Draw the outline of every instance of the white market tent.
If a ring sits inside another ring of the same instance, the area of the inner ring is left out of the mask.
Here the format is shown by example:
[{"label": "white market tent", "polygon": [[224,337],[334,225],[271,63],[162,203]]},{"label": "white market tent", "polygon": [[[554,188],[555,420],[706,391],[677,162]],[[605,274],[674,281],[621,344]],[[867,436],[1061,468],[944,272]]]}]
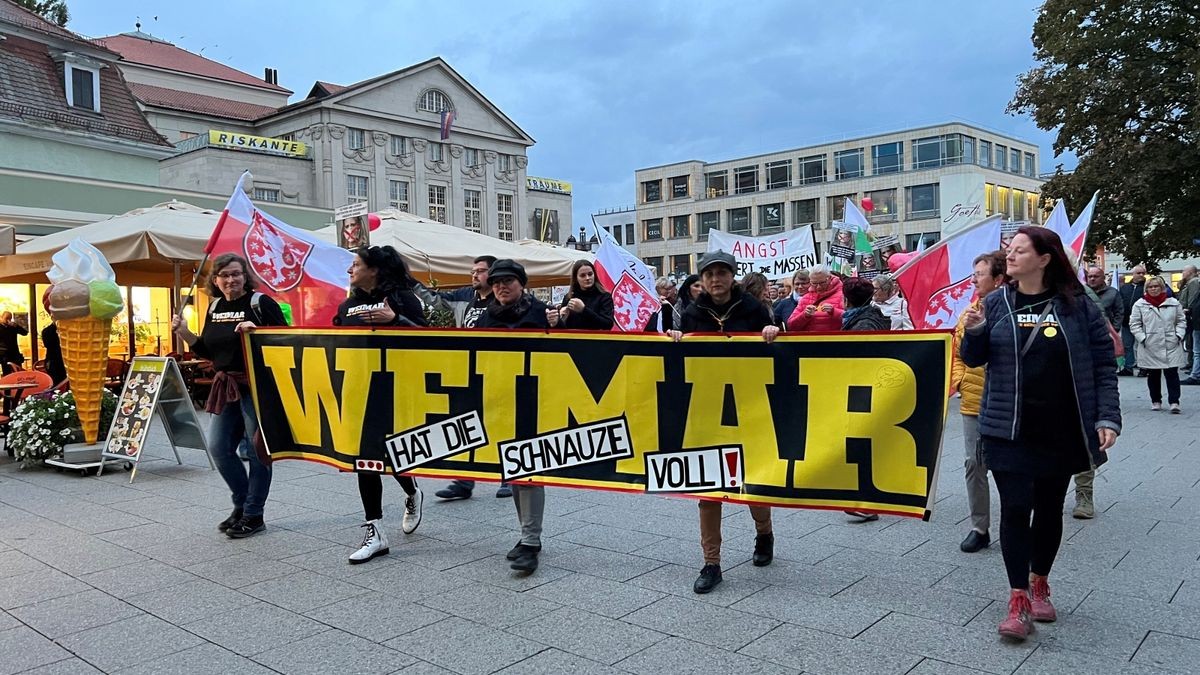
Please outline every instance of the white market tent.
[{"label": "white market tent", "polygon": [[[380,226],[369,234],[371,245],[392,245],[406,261],[414,278],[426,286],[457,287],[470,284],[470,269],[473,258],[484,255],[513,259],[525,266],[531,288],[569,284],[571,267],[579,259],[593,260],[592,254],[549,244],[530,245],[502,240],[426,219],[401,211],[390,209],[379,212]],[[337,227],[332,225],[316,232],[324,241],[337,241]]]}]

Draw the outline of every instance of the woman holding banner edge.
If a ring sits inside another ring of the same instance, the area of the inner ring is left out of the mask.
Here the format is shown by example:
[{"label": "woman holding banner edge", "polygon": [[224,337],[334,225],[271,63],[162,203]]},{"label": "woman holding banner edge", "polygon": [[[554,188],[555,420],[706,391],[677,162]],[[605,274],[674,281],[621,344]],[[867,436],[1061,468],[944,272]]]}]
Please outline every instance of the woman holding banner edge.
[{"label": "woman holding banner edge", "polygon": [[[679,342],[685,333],[700,332],[760,332],[765,342],[772,343],[779,333],[779,328],[772,324],[769,313],[765,307],[735,284],[736,259],[730,254],[719,250],[705,254],[698,264],[704,291],[686,310],[681,321],[681,330],[667,331],[674,341]],[[720,559],[721,545],[722,501],[699,500],[700,533],[704,564],[692,590],[698,594],[707,594],[723,581]],[[770,506],[748,506],[755,524],[756,536],[752,562],[754,566],[766,566],[772,562],[774,538]]]},{"label": "woman holding banner edge", "polygon": [[1011,592],[1008,615],[997,628],[1002,637],[1024,641],[1033,630],[1033,621],[1052,622],[1058,616],[1050,601],[1049,575],[1061,542],[1063,501],[1072,475],[1102,464],[1120,432],[1122,423],[1112,343],[1102,311],[1087,299],[1057,234],[1043,227],[1021,227],[1011,243],[1006,259],[1008,276],[1014,282],[985,297],[983,310],[967,309],[963,321],[962,361],[969,367],[987,366],[987,377],[978,420],[986,464],[993,473],[1001,501],[1000,539]]},{"label": "woman holding banner edge", "polygon": [[[391,246],[373,246],[368,248],[358,248],[348,272],[351,286],[350,296],[340,304],[333,322],[337,326],[426,326],[422,303],[412,291],[413,283],[407,267],[397,251]],[[367,562],[375,557],[389,553],[388,538],[382,528],[382,479],[379,473],[358,471],[356,475],[366,523],[362,525],[366,530],[361,547],[349,556],[348,562],[353,565]],[[414,532],[422,520],[423,494],[412,477],[400,474],[392,474],[406,494],[405,510],[402,520],[402,530],[406,535]]]}]

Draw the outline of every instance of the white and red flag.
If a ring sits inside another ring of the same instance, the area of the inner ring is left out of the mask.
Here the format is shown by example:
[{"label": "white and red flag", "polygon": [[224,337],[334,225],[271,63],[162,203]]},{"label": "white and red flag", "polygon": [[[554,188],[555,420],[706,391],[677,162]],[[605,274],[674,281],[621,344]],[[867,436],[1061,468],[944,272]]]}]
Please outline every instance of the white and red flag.
[{"label": "white and red flag", "polygon": [[1068,252],[1073,252],[1075,260],[1080,260],[1098,199],[1099,191],[1096,191],[1086,206],[1078,215],[1075,221],[1071,224],[1068,236],[1061,239]]},{"label": "white and red flag", "polygon": [[915,329],[953,329],[962,313],[969,307],[975,293],[972,283],[974,260],[978,255],[998,250],[1001,240],[1000,215],[995,215],[959,231],[931,246],[896,271],[894,276],[901,288],[908,303],[908,310]]},{"label": "white and red flag", "polygon": [[346,297],[349,283],[347,272],[355,253],[317,239],[311,232],[292,227],[255,207],[242,188],[248,174],[244,173],[240,178],[205,248],[205,253],[213,257],[226,253],[233,253],[246,258],[254,275],[263,282],[260,290],[279,302],[291,305],[294,326],[331,326],[338,306]]},{"label": "white and red flag", "polygon": [[601,244],[595,259],[597,281],[613,295],[614,315],[614,331],[631,332],[643,332],[653,314],[661,310],[661,304],[655,288],[655,276],[644,262],[617,244],[605,229],[597,227],[593,223]]}]

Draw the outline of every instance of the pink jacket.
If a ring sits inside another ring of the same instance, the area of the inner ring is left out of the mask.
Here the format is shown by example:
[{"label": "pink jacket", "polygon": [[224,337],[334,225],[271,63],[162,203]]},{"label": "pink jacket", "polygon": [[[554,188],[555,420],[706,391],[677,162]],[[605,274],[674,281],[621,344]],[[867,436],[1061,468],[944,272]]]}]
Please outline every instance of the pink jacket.
[{"label": "pink jacket", "polygon": [[[837,276],[831,275],[829,286],[824,291],[818,292],[811,290],[801,297],[796,307],[787,322],[787,330],[795,332],[842,331],[842,316],[844,312],[844,300],[842,292],[842,282]],[[817,311],[811,316],[806,315],[805,308],[809,306],[817,306]],[[833,305],[833,313],[822,312],[820,307],[826,304]]]}]

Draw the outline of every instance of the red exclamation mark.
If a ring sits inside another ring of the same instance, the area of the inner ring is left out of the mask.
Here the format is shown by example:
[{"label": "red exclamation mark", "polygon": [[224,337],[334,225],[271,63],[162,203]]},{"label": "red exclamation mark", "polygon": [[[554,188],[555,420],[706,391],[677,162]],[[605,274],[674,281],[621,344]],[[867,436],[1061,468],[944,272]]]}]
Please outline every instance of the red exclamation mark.
[{"label": "red exclamation mark", "polygon": [[727,483],[729,487],[737,487],[738,483],[737,479],[738,473],[739,451],[735,449],[724,451],[724,458],[726,462],[728,470],[728,478]]}]

